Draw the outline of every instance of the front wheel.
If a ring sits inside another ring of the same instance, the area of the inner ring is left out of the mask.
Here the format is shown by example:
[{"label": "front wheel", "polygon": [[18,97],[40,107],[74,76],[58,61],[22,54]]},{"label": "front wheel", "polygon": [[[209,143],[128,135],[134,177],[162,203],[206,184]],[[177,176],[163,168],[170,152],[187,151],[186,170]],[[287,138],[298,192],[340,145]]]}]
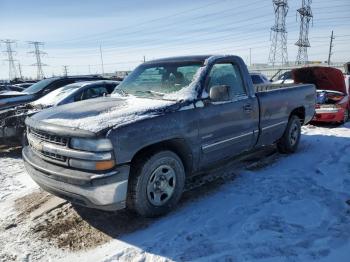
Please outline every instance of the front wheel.
[{"label": "front wheel", "polygon": [[289,153],[294,153],[297,149],[300,140],[301,132],[301,125],[300,120],[297,116],[293,115],[292,115],[289,120],[285,131],[283,135],[278,142],[277,145],[279,152],[288,154]]},{"label": "front wheel", "polygon": [[174,153],[170,151],[160,151],[153,154],[149,157],[138,163],[134,163],[129,184],[128,203],[128,207],[132,209],[142,216],[147,217],[154,217],[162,215],[170,211],[178,202],[182,194],[185,182],[185,172],[183,164],[180,158]]}]

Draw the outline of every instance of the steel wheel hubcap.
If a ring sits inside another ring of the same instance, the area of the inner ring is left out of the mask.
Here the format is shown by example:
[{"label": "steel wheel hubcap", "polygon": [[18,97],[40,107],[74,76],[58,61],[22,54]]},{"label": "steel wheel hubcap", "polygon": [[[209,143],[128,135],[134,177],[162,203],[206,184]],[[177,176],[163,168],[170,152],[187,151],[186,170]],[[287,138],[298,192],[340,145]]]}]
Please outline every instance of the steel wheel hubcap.
[{"label": "steel wheel hubcap", "polygon": [[147,196],[150,203],[156,206],[161,206],[170,199],[174,192],[175,187],[176,183],[176,178],[174,169],[168,165],[161,165],[154,170],[151,175],[148,182],[147,189]]},{"label": "steel wheel hubcap", "polygon": [[291,129],[290,134],[290,141],[292,146],[295,145],[295,144],[297,141],[299,133],[299,129],[297,124],[295,123],[294,123]]}]

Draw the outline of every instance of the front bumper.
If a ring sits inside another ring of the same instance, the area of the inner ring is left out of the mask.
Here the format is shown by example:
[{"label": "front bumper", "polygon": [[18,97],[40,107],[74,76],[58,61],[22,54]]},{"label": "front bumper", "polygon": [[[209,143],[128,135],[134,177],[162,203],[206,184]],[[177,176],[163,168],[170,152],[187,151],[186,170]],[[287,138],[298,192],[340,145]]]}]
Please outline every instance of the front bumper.
[{"label": "front bumper", "polygon": [[0,138],[6,138],[15,137],[20,138],[24,131],[24,127],[11,127],[1,126],[0,129]]},{"label": "front bumper", "polygon": [[334,111],[328,110],[325,111],[321,109],[316,109],[316,113],[313,119],[311,120],[314,122],[342,122],[344,119],[344,110],[342,109],[332,110]]},{"label": "front bumper", "polygon": [[128,165],[120,166],[107,173],[99,174],[76,170],[51,164],[41,159],[34,154],[28,146],[23,149],[22,153],[25,167],[29,174],[36,183],[46,191],[76,204],[92,208],[111,211],[125,208],[126,204],[129,172],[130,168]]}]

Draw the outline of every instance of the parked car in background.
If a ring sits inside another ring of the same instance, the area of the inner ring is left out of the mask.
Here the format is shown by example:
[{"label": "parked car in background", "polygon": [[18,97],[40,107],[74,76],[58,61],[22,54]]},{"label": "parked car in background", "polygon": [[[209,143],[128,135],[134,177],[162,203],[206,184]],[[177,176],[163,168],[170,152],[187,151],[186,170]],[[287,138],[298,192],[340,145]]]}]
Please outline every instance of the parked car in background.
[{"label": "parked car in background", "polygon": [[0,94],[8,91],[15,91],[20,92],[24,90],[25,89],[20,86],[15,85],[11,84],[0,84]]},{"label": "parked car in background", "polygon": [[317,96],[316,113],[312,121],[317,122],[323,122],[342,123],[348,121],[350,108],[350,101],[349,90],[347,87],[348,78],[338,69],[330,67],[316,67],[309,67],[294,69],[292,72],[295,83],[311,83],[315,85],[317,90]]},{"label": "parked car in background", "polygon": [[29,87],[33,85],[35,83],[29,82],[25,82],[21,83],[15,84],[12,85],[18,87],[22,89],[21,91],[22,91]]},{"label": "parked car in background", "polygon": [[75,82],[86,81],[90,81],[101,80],[105,78],[98,76],[69,76],[67,77],[54,77],[45,79],[38,82],[34,84],[22,91],[9,91],[0,93],[0,110],[3,109],[9,108],[34,101],[54,90],[58,89],[58,88]]},{"label": "parked car in background", "polygon": [[39,99],[35,101],[25,105],[0,111],[0,139],[2,139],[4,143],[10,139],[13,140],[21,141],[23,133],[25,129],[25,124],[24,122],[26,117],[31,116],[46,108],[63,105],[70,103],[99,97],[107,95],[113,92],[114,89],[119,85],[119,81],[100,80],[98,81],[78,82],[61,87],[51,92]]},{"label": "parked car in background", "polygon": [[260,85],[254,86],[244,61],[238,56],[191,56],[161,59],[144,63],[135,69],[118,87],[110,97],[99,98],[92,101],[83,101],[47,109],[26,119],[28,145],[23,148],[23,157],[27,173],[45,190],[77,204],[104,210],[117,210],[127,206],[143,216],[158,216],[170,211],[181,197],[186,177],[201,174],[208,169],[221,165],[229,159],[271,144],[276,143],[279,150],[284,153],[296,152],[300,138],[301,125],[309,122],[314,115],[316,95],[315,87],[311,84],[299,85]]},{"label": "parked car in background", "polygon": [[249,73],[252,79],[252,81],[254,85],[259,84],[268,84],[272,83],[270,81],[264,74],[256,72],[251,72]]},{"label": "parked car in background", "polygon": [[290,84],[294,83],[294,81],[292,75],[292,71],[287,71],[285,72],[278,77],[277,80],[273,81],[273,84]]}]

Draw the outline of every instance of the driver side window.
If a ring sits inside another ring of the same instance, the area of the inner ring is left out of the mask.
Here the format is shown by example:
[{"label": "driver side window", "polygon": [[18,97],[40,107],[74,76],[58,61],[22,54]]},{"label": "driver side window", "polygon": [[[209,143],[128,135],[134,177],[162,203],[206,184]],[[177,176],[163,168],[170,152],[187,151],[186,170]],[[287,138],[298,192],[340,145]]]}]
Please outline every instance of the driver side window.
[{"label": "driver side window", "polygon": [[220,63],[213,66],[209,75],[208,87],[207,91],[209,91],[211,87],[221,85],[225,85],[229,87],[229,94],[231,99],[238,96],[243,96],[247,95],[241,75],[240,71],[238,66],[230,63]]}]

